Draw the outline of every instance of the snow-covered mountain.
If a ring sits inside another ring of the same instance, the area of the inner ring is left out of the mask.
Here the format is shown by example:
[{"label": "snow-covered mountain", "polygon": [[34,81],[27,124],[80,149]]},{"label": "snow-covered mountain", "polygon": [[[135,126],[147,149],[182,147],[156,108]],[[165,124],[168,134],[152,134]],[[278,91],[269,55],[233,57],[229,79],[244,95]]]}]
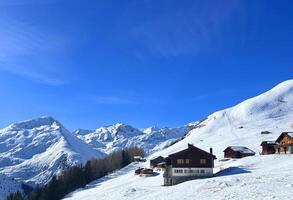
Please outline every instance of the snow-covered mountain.
[{"label": "snow-covered mountain", "polygon": [[144,129],[138,129],[131,126],[120,123],[109,126],[106,126],[99,128],[94,131],[79,129],[74,132],[78,137],[98,150],[107,154],[115,150],[122,149],[126,147],[134,146],[143,147],[147,154],[164,149],[165,148],[179,139],[186,135],[189,131],[197,126],[197,123],[193,123],[182,127],[176,128],[169,128],[167,127],[163,128],[151,127]]},{"label": "snow-covered mountain", "polygon": [[[293,165],[292,155],[259,155],[261,141],[266,140],[276,140],[282,131],[293,131],[293,80],[288,80],[278,85],[272,89],[256,97],[247,100],[231,108],[216,112],[209,116],[194,129],[190,131],[184,139],[165,149],[154,153],[149,157],[160,155],[166,156],[182,149],[186,148],[189,142],[200,148],[207,150],[212,146],[217,159],[215,172],[221,169],[230,168],[218,176],[213,178],[189,181],[172,187],[162,187],[163,179],[162,175],[146,178],[139,177],[134,175],[133,170],[139,165],[130,166],[115,174],[91,184],[89,189],[78,191],[71,194],[65,199],[68,200],[86,199],[90,200],[97,199],[109,199],[116,200],[125,199],[129,200],[134,199],[142,199],[146,200],[151,199],[209,199],[214,200],[235,199],[292,199],[293,177],[292,173]],[[223,150],[228,146],[237,145],[246,146],[252,149],[256,152],[256,156],[236,160],[226,161],[220,161],[223,156]],[[261,134],[262,131],[269,131],[271,134]]]},{"label": "snow-covered mountain", "polygon": [[65,167],[83,163],[93,158],[99,158],[115,150],[121,149],[132,146],[139,146],[145,148],[148,153],[153,151],[162,149],[184,136],[190,130],[197,125],[196,123],[179,128],[149,128],[140,130],[124,124],[118,124],[102,127],[95,130],[79,129],[72,133],[65,129],[64,126],[53,118],[46,116],[31,120],[15,123],[5,128],[0,130],[0,200],[12,191],[20,189],[25,184],[32,186],[46,183],[55,174]]},{"label": "snow-covered mountain", "polygon": [[0,176],[6,177],[0,179],[0,199],[4,198],[9,190],[13,190],[14,185],[18,190],[20,184],[23,183],[30,185],[42,184],[46,182],[61,169],[67,166],[71,166],[79,163],[83,163],[92,158],[98,158],[104,155],[104,154],[92,148],[67,130],[57,121],[51,117],[42,117],[37,119],[15,123],[1,130],[0,131]]}]

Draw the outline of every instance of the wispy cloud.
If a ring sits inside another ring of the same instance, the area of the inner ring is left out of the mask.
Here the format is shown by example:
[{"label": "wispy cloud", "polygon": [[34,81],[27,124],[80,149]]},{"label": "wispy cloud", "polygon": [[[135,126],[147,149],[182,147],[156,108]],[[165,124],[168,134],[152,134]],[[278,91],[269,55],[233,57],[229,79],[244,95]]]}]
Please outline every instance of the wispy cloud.
[{"label": "wispy cloud", "polygon": [[[179,7],[168,9],[157,9],[162,11],[156,14],[156,9],[141,22],[133,26],[130,30],[130,34],[137,44],[151,54],[164,57],[174,57],[188,55],[197,55],[208,50],[213,47],[214,43],[218,43],[221,39],[221,35],[223,35],[223,27],[225,24],[229,24],[230,20],[234,18],[235,13],[242,14],[242,4],[238,0],[232,1],[224,1],[220,3],[212,2],[214,3],[203,3],[200,1],[194,1],[187,7]],[[162,5],[159,3],[154,3],[157,1],[147,1],[135,2],[130,9],[149,8],[153,8],[154,5]],[[136,52],[141,48],[138,48],[135,53],[138,57],[142,56],[140,52]],[[166,7],[170,6],[173,3],[168,3]]]},{"label": "wispy cloud", "polygon": [[39,81],[40,82],[52,85],[58,85],[67,83],[61,77],[62,70],[56,61],[56,56],[64,50],[65,44],[63,38],[49,33],[40,31],[36,28],[22,22],[5,17],[5,18],[0,19],[0,36],[1,40],[0,45],[0,71],[6,72],[27,78]]}]

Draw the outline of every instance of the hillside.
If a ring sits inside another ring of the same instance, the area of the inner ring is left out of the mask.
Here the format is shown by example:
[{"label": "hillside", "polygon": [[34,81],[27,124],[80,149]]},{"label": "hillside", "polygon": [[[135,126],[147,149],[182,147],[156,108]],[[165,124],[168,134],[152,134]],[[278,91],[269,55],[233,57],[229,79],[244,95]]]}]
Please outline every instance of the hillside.
[{"label": "hillside", "polygon": [[[109,177],[91,184],[88,189],[77,191],[69,195],[65,200],[89,199],[87,200],[100,199],[131,199],[198,199],[274,199],[278,198],[287,199],[292,199],[292,174],[293,162],[292,155],[273,155],[263,156],[259,155],[261,141],[266,140],[275,140],[282,131],[289,131],[293,129],[292,125],[293,119],[293,80],[289,80],[278,85],[269,91],[258,96],[247,100],[231,108],[216,112],[211,115],[194,129],[189,132],[187,137],[166,149],[155,153],[149,157],[160,155],[164,156],[177,151],[186,148],[189,142],[205,150],[213,146],[214,154],[218,157],[215,172],[221,169],[226,169],[216,177],[208,179],[201,179],[190,181],[171,187],[162,187],[163,179],[162,175],[158,175],[150,178],[144,178],[133,175],[133,169],[139,166],[131,166]],[[246,146],[256,151],[256,156],[237,160],[233,160],[225,162],[219,162],[223,156],[223,150],[229,145],[241,145]],[[268,130],[270,134],[264,135],[260,133]]]},{"label": "hillside", "polygon": [[[216,177],[205,179],[192,180],[184,183],[169,187],[162,186],[163,183],[162,174],[152,177],[147,178],[135,176],[133,170],[140,165],[130,166],[110,176],[89,184],[87,188],[75,192],[67,196],[64,200],[78,200],[82,199],[93,200],[97,199],[102,200],[126,200],[139,199],[137,200],[166,199],[174,200],[183,199],[200,199],[223,200],[231,199],[236,200],[244,200],[275,199],[279,198],[284,199],[292,199],[292,192],[293,186],[292,182],[293,176],[292,174],[293,160],[287,156],[268,155],[268,156],[247,157],[240,160],[225,164],[228,169],[224,172]],[[232,166],[231,169],[227,167]]]},{"label": "hillside", "polygon": [[[206,149],[213,147],[215,154],[220,157],[223,155],[222,152],[227,146],[234,145],[239,145],[246,146],[258,153],[260,149],[260,143],[265,140],[274,140],[284,131],[289,131],[293,129],[293,79],[282,83],[270,90],[260,95],[245,101],[231,108],[216,112],[212,114],[204,121],[200,125],[201,128],[194,129],[189,133],[188,137],[169,148],[159,153],[165,155],[186,147],[189,142],[201,148]],[[269,131],[271,134],[261,134],[262,131]]]},{"label": "hillside", "polygon": [[43,117],[35,119],[16,123],[0,130],[0,176],[4,176],[7,178],[0,178],[0,199],[3,199],[6,195],[8,191],[19,188],[20,183],[25,183],[32,186],[45,183],[55,174],[60,170],[67,166],[71,166],[79,163],[83,163],[92,158],[99,158],[105,154],[93,149],[68,131],[57,121],[51,117]]}]

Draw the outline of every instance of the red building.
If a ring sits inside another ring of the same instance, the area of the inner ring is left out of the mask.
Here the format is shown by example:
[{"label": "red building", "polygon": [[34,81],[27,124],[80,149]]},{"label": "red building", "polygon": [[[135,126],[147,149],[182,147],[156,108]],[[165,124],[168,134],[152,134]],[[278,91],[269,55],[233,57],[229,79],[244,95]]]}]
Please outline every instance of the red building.
[{"label": "red building", "polygon": [[255,152],[248,148],[243,146],[231,146],[227,147],[224,151],[224,157],[227,158],[241,158],[249,156],[254,156],[255,154]]}]

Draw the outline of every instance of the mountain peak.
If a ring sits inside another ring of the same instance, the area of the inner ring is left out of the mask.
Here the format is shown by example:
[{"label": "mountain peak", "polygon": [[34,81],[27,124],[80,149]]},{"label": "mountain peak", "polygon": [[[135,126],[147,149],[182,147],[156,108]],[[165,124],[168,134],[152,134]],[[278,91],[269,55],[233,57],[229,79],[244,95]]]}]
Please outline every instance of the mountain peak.
[{"label": "mountain peak", "polygon": [[31,129],[36,128],[42,126],[51,126],[55,125],[60,127],[62,126],[61,123],[56,120],[52,117],[48,116],[44,116],[30,120],[26,120],[15,123],[12,124],[7,127],[9,129]]}]

